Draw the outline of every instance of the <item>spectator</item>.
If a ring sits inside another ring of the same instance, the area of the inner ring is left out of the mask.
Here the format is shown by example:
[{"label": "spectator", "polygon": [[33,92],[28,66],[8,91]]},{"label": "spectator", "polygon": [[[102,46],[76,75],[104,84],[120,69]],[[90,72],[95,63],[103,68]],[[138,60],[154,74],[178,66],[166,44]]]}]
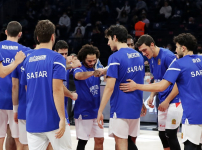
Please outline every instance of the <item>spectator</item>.
[{"label": "spectator", "polygon": [[74,37],[75,38],[83,38],[83,36],[81,28],[78,27],[75,32]]},{"label": "spectator", "polygon": [[45,5],[45,6],[42,11],[42,18],[45,19],[49,19],[51,15],[52,10],[51,7],[47,1]]},{"label": "spectator", "polygon": [[120,16],[123,10],[124,12],[125,10],[126,14],[129,14],[130,12],[130,6],[128,5],[128,1],[125,1],[125,4],[121,9],[117,8],[116,9],[118,13],[117,19],[121,17]]},{"label": "spectator", "polygon": [[91,42],[93,45],[98,47],[100,43],[100,39],[102,38],[101,35],[101,33],[99,29],[97,28],[99,27],[95,27],[94,29],[93,27],[92,35]]},{"label": "spectator", "polygon": [[142,0],[138,0],[138,3],[137,1],[136,6],[134,10],[133,9],[133,13],[138,15],[144,10],[145,11],[149,10],[147,8],[147,4]]},{"label": "spectator", "polygon": [[83,27],[81,21],[78,21],[77,26],[75,29],[74,33],[72,34],[75,35],[77,34],[78,27],[81,31],[83,37],[85,34],[85,27]]},{"label": "spectator", "polygon": [[166,0],[164,3],[164,7],[163,5],[160,10],[160,14],[165,15],[163,16],[167,19],[171,16],[172,12],[172,8],[168,3]]},{"label": "spectator", "polygon": [[193,17],[189,17],[189,21],[186,26],[185,29],[185,30],[189,32],[193,32],[196,31],[197,27],[197,25],[195,23],[195,19]]},{"label": "spectator", "polygon": [[145,23],[147,28],[149,27],[150,21],[145,17],[147,16],[143,14],[142,17],[142,22],[144,22]]},{"label": "spectator", "polygon": [[118,19],[121,24],[126,24],[128,20],[128,18],[127,14],[125,10],[124,9],[121,13],[120,17]]},{"label": "spectator", "polygon": [[100,13],[100,19],[104,24],[108,18],[109,14],[109,12],[107,11],[105,6],[102,6]]},{"label": "spectator", "polygon": [[196,0],[196,6],[200,11],[201,9],[202,1],[200,0]]},{"label": "spectator", "polygon": [[68,17],[66,12],[64,12],[62,16],[61,16],[59,20],[59,25],[58,23],[57,28],[60,30],[57,30],[58,36],[60,36],[64,38],[67,33],[68,33],[70,29],[71,23],[69,16]]},{"label": "spectator", "polygon": [[139,20],[135,25],[134,27],[135,31],[135,37],[138,39],[140,36],[145,34],[146,24],[142,21],[143,20],[139,18]]}]

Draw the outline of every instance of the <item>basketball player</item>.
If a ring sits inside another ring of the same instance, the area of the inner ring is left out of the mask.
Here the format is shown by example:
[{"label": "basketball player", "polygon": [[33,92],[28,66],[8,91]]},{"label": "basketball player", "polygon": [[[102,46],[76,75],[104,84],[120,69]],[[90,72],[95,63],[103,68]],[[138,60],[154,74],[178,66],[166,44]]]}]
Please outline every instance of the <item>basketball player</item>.
[{"label": "basketball player", "polygon": [[78,99],[75,101],[74,114],[76,128],[76,132],[78,141],[77,150],[84,150],[89,138],[94,138],[95,144],[94,149],[97,150],[103,150],[104,132],[104,130],[99,128],[96,119],[98,110],[100,103],[100,78],[98,77],[94,77],[94,68],[98,58],[99,58],[100,54],[99,50],[95,47],[91,45],[84,45],[80,50],[78,53],[78,59],[82,62],[82,66],[79,68],[74,69],[73,75],[74,77],[74,81],[78,95]]},{"label": "basketball player", "polygon": [[[107,81],[98,113],[97,121],[100,128],[103,128],[103,117],[102,113],[107,103],[110,98],[110,104],[111,106],[110,115],[109,136],[114,137],[116,144],[116,150],[128,150],[128,148],[138,150],[134,142],[128,142],[128,137],[135,137],[139,134],[140,126],[140,115],[143,102],[143,92],[139,91],[132,92],[128,94],[123,93],[119,88],[119,83],[124,82],[129,78],[131,78],[139,83],[144,83],[144,62],[143,58],[140,53],[133,49],[128,47],[127,42],[127,36],[128,32],[124,26],[111,26],[106,32],[106,36],[108,39],[108,44],[113,52],[119,50],[112,54],[108,60]],[[132,68],[138,68],[135,72]]]},{"label": "basketball player", "polygon": [[73,99],[77,99],[77,94],[71,93],[63,87],[63,80],[66,80],[66,66],[65,59],[59,54],[51,50],[55,40],[55,27],[53,23],[48,20],[42,20],[37,23],[35,30],[36,35],[39,42],[39,49],[31,53],[24,62],[23,65],[24,70],[22,74],[21,84],[27,85],[27,92],[26,99],[27,103],[26,114],[26,126],[27,134],[29,149],[45,150],[50,141],[53,149],[71,150],[71,143],[70,128],[65,117],[64,102],[64,95],[69,96]]},{"label": "basketball player", "polygon": [[[18,41],[22,34],[22,27],[19,22],[14,21],[10,21],[12,22],[9,22],[5,31],[6,36],[7,34],[7,39],[4,41],[0,42],[1,63],[0,74],[1,78],[0,79],[0,84],[2,85],[0,88],[0,118],[0,150],[3,150],[3,147],[4,139],[6,135],[7,128],[7,124],[9,121],[9,125],[11,132],[12,137],[15,138],[16,148],[20,149],[22,146],[19,141],[18,138],[19,137],[18,132],[18,125],[14,122],[13,117],[13,108],[14,110],[12,103],[12,84],[11,75],[10,73],[23,61],[25,57],[24,52],[29,49],[29,48],[23,46],[18,43]],[[12,149],[9,145],[8,148],[6,143],[7,150],[10,147]],[[23,51],[23,52],[19,52],[19,51]]]}]

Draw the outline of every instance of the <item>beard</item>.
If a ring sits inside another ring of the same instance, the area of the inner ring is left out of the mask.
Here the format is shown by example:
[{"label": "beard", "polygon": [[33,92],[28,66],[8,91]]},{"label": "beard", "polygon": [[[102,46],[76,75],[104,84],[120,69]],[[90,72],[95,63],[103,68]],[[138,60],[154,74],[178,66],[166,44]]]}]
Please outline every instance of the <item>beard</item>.
[{"label": "beard", "polygon": [[85,60],[83,63],[85,67],[86,66],[88,68],[94,68],[94,65],[90,66],[86,63],[85,64]]}]

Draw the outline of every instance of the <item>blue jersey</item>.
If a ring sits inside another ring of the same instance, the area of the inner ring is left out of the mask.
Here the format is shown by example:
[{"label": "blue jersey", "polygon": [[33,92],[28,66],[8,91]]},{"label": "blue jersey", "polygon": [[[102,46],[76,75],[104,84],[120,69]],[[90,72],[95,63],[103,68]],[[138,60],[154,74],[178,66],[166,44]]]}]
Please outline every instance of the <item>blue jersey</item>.
[{"label": "blue jersey", "polygon": [[165,74],[163,78],[168,81],[174,84],[176,81],[179,90],[179,94],[180,96],[183,109],[183,116],[182,123],[185,123],[186,118],[188,120],[189,124],[202,124],[202,116],[201,118],[202,110],[202,99],[201,101],[202,95],[202,91],[201,93],[202,85],[202,56],[198,55],[187,55],[180,59],[172,63],[172,64],[169,68]]},{"label": "blue jersey", "polygon": [[53,83],[53,79],[57,79],[66,80],[66,69],[65,65],[66,65],[64,57],[58,53],[51,50],[43,48],[36,50],[29,55],[26,59],[23,64],[24,71],[22,74],[21,84],[27,85],[27,92],[26,99],[27,103],[26,114],[26,128],[28,132],[37,133],[44,132],[48,132],[59,128],[59,123],[60,119],[55,106],[53,95],[53,89],[52,87]]},{"label": "blue jersey", "polygon": [[94,69],[92,68],[88,68],[83,65],[82,66],[82,67],[74,69],[73,76],[74,74],[74,82],[76,87],[76,91],[78,95],[78,99],[75,102],[74,112],[74,116],[77,120],[78,119],[80,114],[82,117],[82,119],[93,119],[97,118],[97,115],[100,103],[100,79],[101,78],[92,76],[88,78],[85,80],[79,80],[75,79],[75,74],[79,72],[83,72],[94,71]]},{"label": "blue jersey", "polygon": [[[150,70],[154,77],[155,81],[156,82],[160,82],[163,78],[164,75],[166,71],[170,65],[176,58],[176,57],[170,50],[162,48],[161,47],[158,56],[154,58],[154,57],[149,60],[150,68]],[[170,85],[165,91],[161,92],[160,91],[158,95],[159,97],[160,103],[163,102],[170,93],[172,90],[174,85]],[[178,95],[169,103],[175,103],[179,102],[179,95]]]},{"label": "blue jersey", "polygon": [[[66,73],[66,81],[63,81],[63,83],[68,90],[69,88],[69,70],[67,70]],[[65,114],[68,124],[69,122],[69,121],[67,109],[68,101],[68,97],[65,97]]]},{"label": "blue jersey", "polygon": [[137,83],[142,84],[144,83],[144,76],[145,72],[144,67],[144,60],[140,53],[135,50],[131,48],[121,48],[120,50],[114,53],[109,57],[108,64],[109,67],[107,71],[107,77],[117,78],[116,79],[116,81],[113,93],[110,100],[110,104],[111,108],[110,113],[110,117],[113,118],[113,114],[116,113],[117,117],[117,118],[128,119],[136,119],[140,117],[140,114],[143,102],[143,92],[139,90],[133,91],[134,92],[125,93],[119,89],[120,84],[123,83],[127,83],[126,79],[131,79]]},{"label": "blue jersey", "polygon": [[[18,51],[22,51],[24,52],[30,49],[16,42],[11,41],[7,40],[4,41],[0,42],[0,52],[3,58],[3,65],[6,66],[13,62],[15,58],[15,56]],[[12,110],[13,109],[12,98],[12,80],[11,73],[4,78],[0,78],[0,97],[0,109]]]},{"label": "blue jersey", "polygon": [[[19,93],[18,97],[19,101],[18,114],[18,119],[26,120],[26,93],[25,86],[20,84],[19,85]],[[12,78],[16,78],[19,79],[19,84],[21,80],[21,76],[24,68],[23,67],[23,63],[22,63],[20,64],[19,64],[17,68],[12,72]],[[35,50],[29,50],[25,52],[26,57],[27,57]]]}]

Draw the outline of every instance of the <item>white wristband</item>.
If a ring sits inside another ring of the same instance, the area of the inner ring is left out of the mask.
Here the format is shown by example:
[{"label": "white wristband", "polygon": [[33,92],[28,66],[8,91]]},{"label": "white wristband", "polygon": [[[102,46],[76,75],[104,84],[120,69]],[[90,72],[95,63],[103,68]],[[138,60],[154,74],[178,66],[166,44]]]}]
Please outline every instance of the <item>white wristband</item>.
[{"label": "white wristband", "polygon": [[13,105],[13,112],[16,113],[18,112],[18,106],[20,105]]}]

